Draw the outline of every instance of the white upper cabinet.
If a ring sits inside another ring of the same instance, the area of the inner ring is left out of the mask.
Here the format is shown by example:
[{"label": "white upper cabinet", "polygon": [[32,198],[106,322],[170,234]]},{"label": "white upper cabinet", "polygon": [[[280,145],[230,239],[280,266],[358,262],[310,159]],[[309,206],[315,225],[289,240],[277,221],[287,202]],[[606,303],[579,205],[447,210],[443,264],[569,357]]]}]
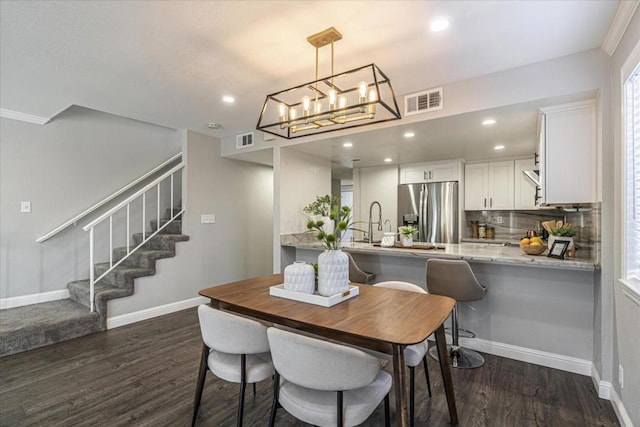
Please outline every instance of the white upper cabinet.
[{"label": "white upper cabinet", "polygon": [[465,210],[505,210],[514,208],[514,161],[503,161],[497,162],[470,164],[465,164]]},{"label": "white upper cabinet", "polygon": [[538,168],[533,157],[529,159],[514,160],[514,209],[537,209],[536,202],[536,185],[523,174],[523,171],[537,170]]},{"label": "white upper cabinet", "polygon": [[540,153],[541,195],[543,204],[579,203],[589,203],[597,201],[596,185],[597,172],[596,157],[596,108],[595,99],[541,109],[541,130]]},{"label": "white upper cabinet", "polygon": [[400,184],[434,182],[458,181],[460,177],[461,162],[456,161],[454,162],[441,162],[433,163],[413,164],[401,166],[400,173]]}]

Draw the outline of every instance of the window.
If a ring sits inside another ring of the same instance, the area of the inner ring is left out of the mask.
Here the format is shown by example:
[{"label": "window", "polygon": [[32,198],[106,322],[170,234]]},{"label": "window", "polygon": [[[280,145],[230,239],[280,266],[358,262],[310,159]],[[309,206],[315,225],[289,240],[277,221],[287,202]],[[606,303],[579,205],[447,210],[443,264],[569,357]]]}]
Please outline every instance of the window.
[{"label": "window", "polygon": [[624,86],[624,103],[625,108],[624,123],[624,146],[625,154],[624,161],[625,165],[624,188],[624,259],[623,279],[626,285],[640,295],[640,63],[630,75]]}]

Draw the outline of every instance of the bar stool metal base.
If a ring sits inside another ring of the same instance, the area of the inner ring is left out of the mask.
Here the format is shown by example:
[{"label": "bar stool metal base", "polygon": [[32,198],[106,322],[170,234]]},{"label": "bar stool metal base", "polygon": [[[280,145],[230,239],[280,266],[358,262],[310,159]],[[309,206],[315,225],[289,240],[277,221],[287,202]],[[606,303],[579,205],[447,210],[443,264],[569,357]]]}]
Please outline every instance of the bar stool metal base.
[{"label": "bar stool metal base", "polygon": [[[451,345],[447,345],[447,352],[449,355],[449,365],[452,367],[465,369],[481,367],[485,362],[484,357],[479,353],[473,350],[460,347],[455,348]],[[433,346],[429,351],[430,356],[435,360],[439,361],[438,351],[436,346]]]}]

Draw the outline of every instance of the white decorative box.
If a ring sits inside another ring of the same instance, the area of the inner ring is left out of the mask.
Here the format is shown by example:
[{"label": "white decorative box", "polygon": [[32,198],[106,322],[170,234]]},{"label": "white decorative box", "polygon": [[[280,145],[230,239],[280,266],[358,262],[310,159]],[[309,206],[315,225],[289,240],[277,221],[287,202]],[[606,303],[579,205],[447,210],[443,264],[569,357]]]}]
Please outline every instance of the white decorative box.
[{"label": "white decorative box", "polygon": [[302,302],[326,307],[330,307],[354,297],[359,294],[359,287],[350,285],[347,291],[327,297],[317,294],[318,293],[310,294],[284,289],[284,284],[270,286],[270,295]]}]

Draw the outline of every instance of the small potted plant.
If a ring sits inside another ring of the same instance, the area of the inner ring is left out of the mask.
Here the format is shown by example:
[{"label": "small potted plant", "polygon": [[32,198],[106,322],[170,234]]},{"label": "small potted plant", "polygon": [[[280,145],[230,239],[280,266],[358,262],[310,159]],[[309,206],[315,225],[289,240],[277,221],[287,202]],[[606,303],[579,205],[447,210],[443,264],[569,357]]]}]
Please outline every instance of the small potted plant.
[{"label": "small potted plant", "polygon": [[569,250],[573,249],[574,243],[573,237],[576,233],[571,223],[563,223],[559,220],[555,227],[551,227],[550,234],[548,240],[548,244],[551,249],[555,240],[566,240],[571,241],[567,249]]},{"label": "small potted plant", "polygon": [[418,231],[417,229],[410,225],[406,226],[402,226],[398,227],[400,238],[401,243],[403,247],[409,247],[413,246],[413,237]]}]

